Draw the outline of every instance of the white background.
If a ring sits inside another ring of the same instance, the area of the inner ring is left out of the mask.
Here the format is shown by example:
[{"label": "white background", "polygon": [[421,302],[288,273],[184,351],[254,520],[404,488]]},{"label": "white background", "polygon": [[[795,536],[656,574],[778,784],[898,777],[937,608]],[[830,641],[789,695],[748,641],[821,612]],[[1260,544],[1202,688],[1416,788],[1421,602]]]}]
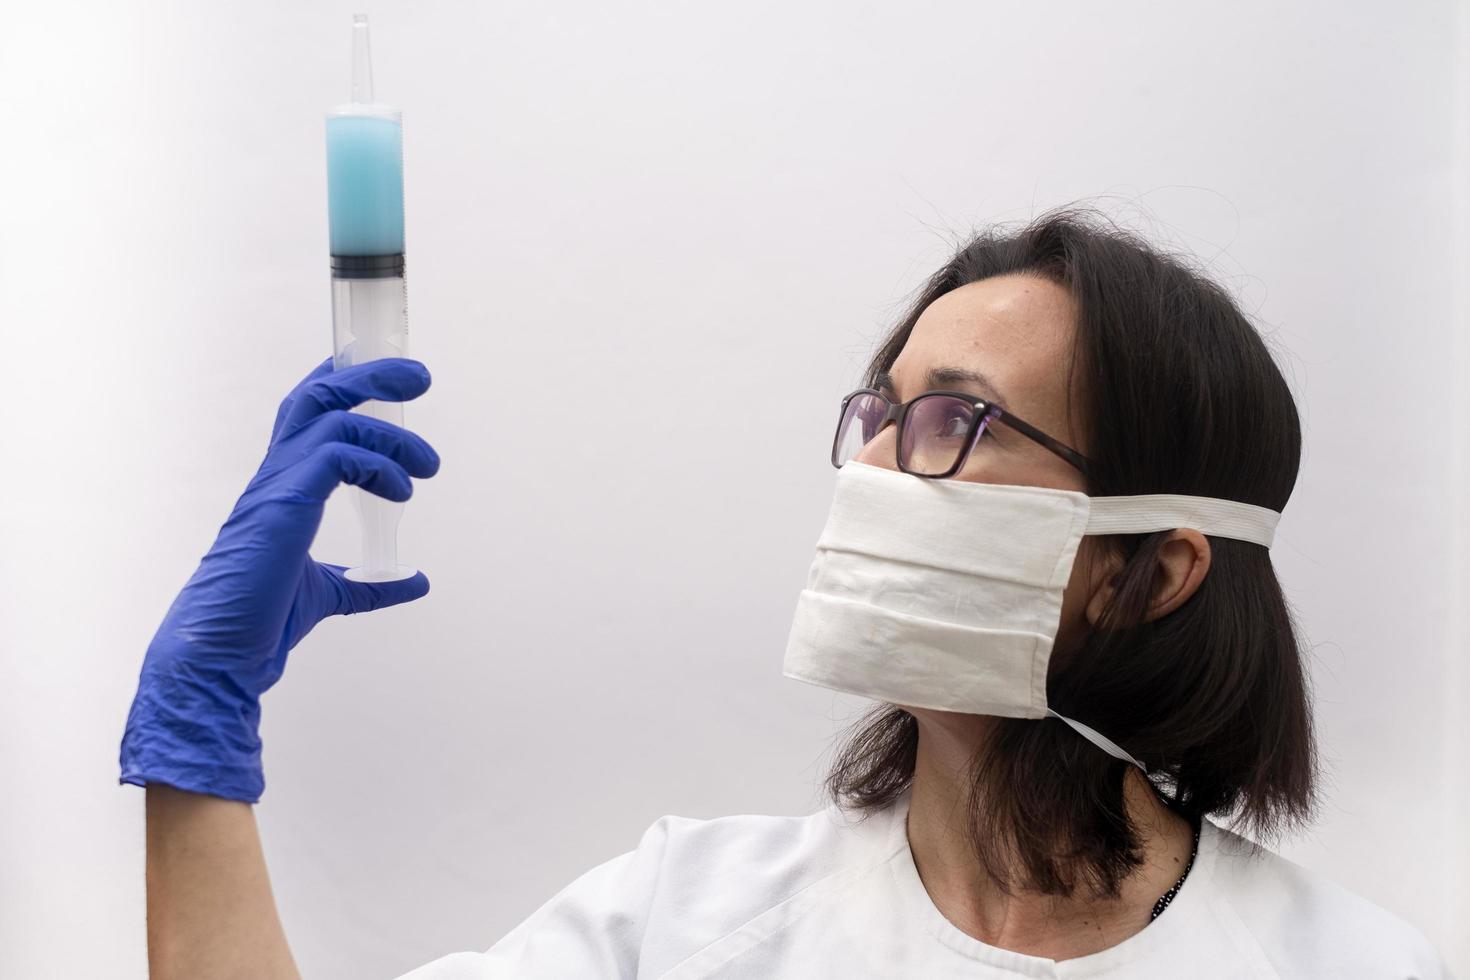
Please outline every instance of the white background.
[{"label": "white background", "polygon": [[[456,949],[484,949],[585,869],[631,847],[657,816],[810,812],[833,736],[863,705],[780,677],[785,634],[834,478],[824,458],[835,405],[910,292],[967,229],[1085,197],[1158,240],[1202,256],[1279,346],[1305,419],[1305,463],[1273,554],[1310,643],[1324,756],[1330,767],[1321,822],[1284,851],[1414,922],[1467,976],[1470,865],[1462,823],[1467,790],[1467,475],[1469,347],[1463,335],[1467,249],[1465,12],[1449,2],[1158,4],[914,2],[884,6],[752,0],[741,4],[371,3],[378,96],[405,109],[411,347],[436,377],[407,420],[442,452],[442,474],[419,484],[401,531],[402,551],[434,584],[418,604],[319,625],[263,704],[268,790],[258,810],[280,908],[300,965],[312,978],[387,977]],[[6,402],[0,477],[0,774],[0,973],[8,977],[144,976],[143,792],[116,786],[118,742],[146,642],[260,460],[279,397],[330,350],[322,113],[347,96],[350,6],[339,3],[73,5],[47,1],[0,10],[0,305]],[[353,562],[357,533],[346,493],[334,496],[315,554]]]}]

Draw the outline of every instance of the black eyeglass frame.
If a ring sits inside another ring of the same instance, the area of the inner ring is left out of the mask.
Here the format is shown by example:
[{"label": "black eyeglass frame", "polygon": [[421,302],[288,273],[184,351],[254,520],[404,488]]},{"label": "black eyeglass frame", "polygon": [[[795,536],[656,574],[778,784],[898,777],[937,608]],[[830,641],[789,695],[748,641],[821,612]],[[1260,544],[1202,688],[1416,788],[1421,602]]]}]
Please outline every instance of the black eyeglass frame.
[{"label": "black eyeglass frame", "polygon": [[[842,399],[837,428],[833,441],[830,458],[834,467],[841,468],[837,458],[843,431],[843,424],[850,401],[860,395],[873,395],[881,399],[888,407],[884,417],[879,421],[872,438],[876,438],[891,420],[896,424],[895,460],[901,472],[930,479],[942,479],[954,476],[967,462],[977,440],[985,419],[1003,424],[1059,456],[1084,474],[1088,474],[1090,461],[1082,454],[1009,412],[999,405],[966,392],[942,389],[923,392],[906,402],[897,405],[878,389],[867,387],[852,391]],[[935,396],[947,396],[969,403],[975,412],[963,446],[951,468],[940,474],[916,473],[908,469],[903,460],[901,449],[905,423],[911,406],[922,399]]]}]

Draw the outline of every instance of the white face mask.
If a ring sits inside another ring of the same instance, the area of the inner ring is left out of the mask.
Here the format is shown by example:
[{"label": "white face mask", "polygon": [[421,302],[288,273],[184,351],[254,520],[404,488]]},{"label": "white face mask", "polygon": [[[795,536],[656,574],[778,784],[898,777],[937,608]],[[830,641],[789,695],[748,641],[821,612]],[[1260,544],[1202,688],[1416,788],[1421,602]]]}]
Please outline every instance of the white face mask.
[{"label": "white face mask", "polygon": [[1082,536],[1190,528],[1211,535],[1270,545],[1280,514],[1268,508],[1216,498],[1171,494],[1099,497],[1058,489],[923,478],[852,460],[838,470],[832,507],[796,610],[783,665],[784,676],[898,705],[1017,718],[1057,717],[1105,751],[1148,772],[1141,763],[1103,735],[1048,708],[1046,688],[1049,661],[1059,622],[1063,595]]}]

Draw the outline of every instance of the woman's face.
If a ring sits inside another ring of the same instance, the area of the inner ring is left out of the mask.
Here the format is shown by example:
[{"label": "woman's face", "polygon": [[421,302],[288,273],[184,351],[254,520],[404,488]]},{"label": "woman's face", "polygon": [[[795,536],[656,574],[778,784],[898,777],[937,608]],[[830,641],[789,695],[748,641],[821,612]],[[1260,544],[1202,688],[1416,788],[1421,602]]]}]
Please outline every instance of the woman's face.
[{"label": "woman's face", "polygon": [[[1066,387],[1075,333],[1076,307],[1068,291],[1055,283],[1033,276],[1005,275],[962,286],[937,299],[923,313],[889,372],[892,387],[884,393],[900,403],[934,388],[961,390],[989,399],[1084,455],[1088,453],[1079,419],[1068,413],[1068,403],[1081,404],[1079,393]],[[1001,424],[987,427],[956,479],[985,483],[1024,485],[1086,491],[1085,478],[1075,467],[1034,441]],[[1104,569],[1092,575],[1091,540],[1083,538],[1064,597],[1055,648],[1064,650],[1086,625],[1085,609]],[[890,424],[855,457],[863,462],[896,470],[896,428]],[[921,721],[952,713],[910,709]]]}]

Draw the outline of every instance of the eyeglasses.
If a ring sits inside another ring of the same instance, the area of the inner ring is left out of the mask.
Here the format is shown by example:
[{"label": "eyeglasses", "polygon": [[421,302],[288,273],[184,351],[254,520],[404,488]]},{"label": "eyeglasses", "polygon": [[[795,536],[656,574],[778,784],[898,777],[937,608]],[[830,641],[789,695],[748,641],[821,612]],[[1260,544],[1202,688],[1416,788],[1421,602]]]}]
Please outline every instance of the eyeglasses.
[{"label": "eyeglasses", "polygon": [[1085,456],[989,401],[959,391],[928,391],[903,404],[895,404],[875,388],[861,388],[844,397],[831,453],[832,465],[839,468],[858,454],[892,420],[897,428],[897,465],[902,472],[929,478],[950,478],[962,468],[983,432],[993,423],[1001,423],[1043,446],[1086,474],[1090,462]]}]

